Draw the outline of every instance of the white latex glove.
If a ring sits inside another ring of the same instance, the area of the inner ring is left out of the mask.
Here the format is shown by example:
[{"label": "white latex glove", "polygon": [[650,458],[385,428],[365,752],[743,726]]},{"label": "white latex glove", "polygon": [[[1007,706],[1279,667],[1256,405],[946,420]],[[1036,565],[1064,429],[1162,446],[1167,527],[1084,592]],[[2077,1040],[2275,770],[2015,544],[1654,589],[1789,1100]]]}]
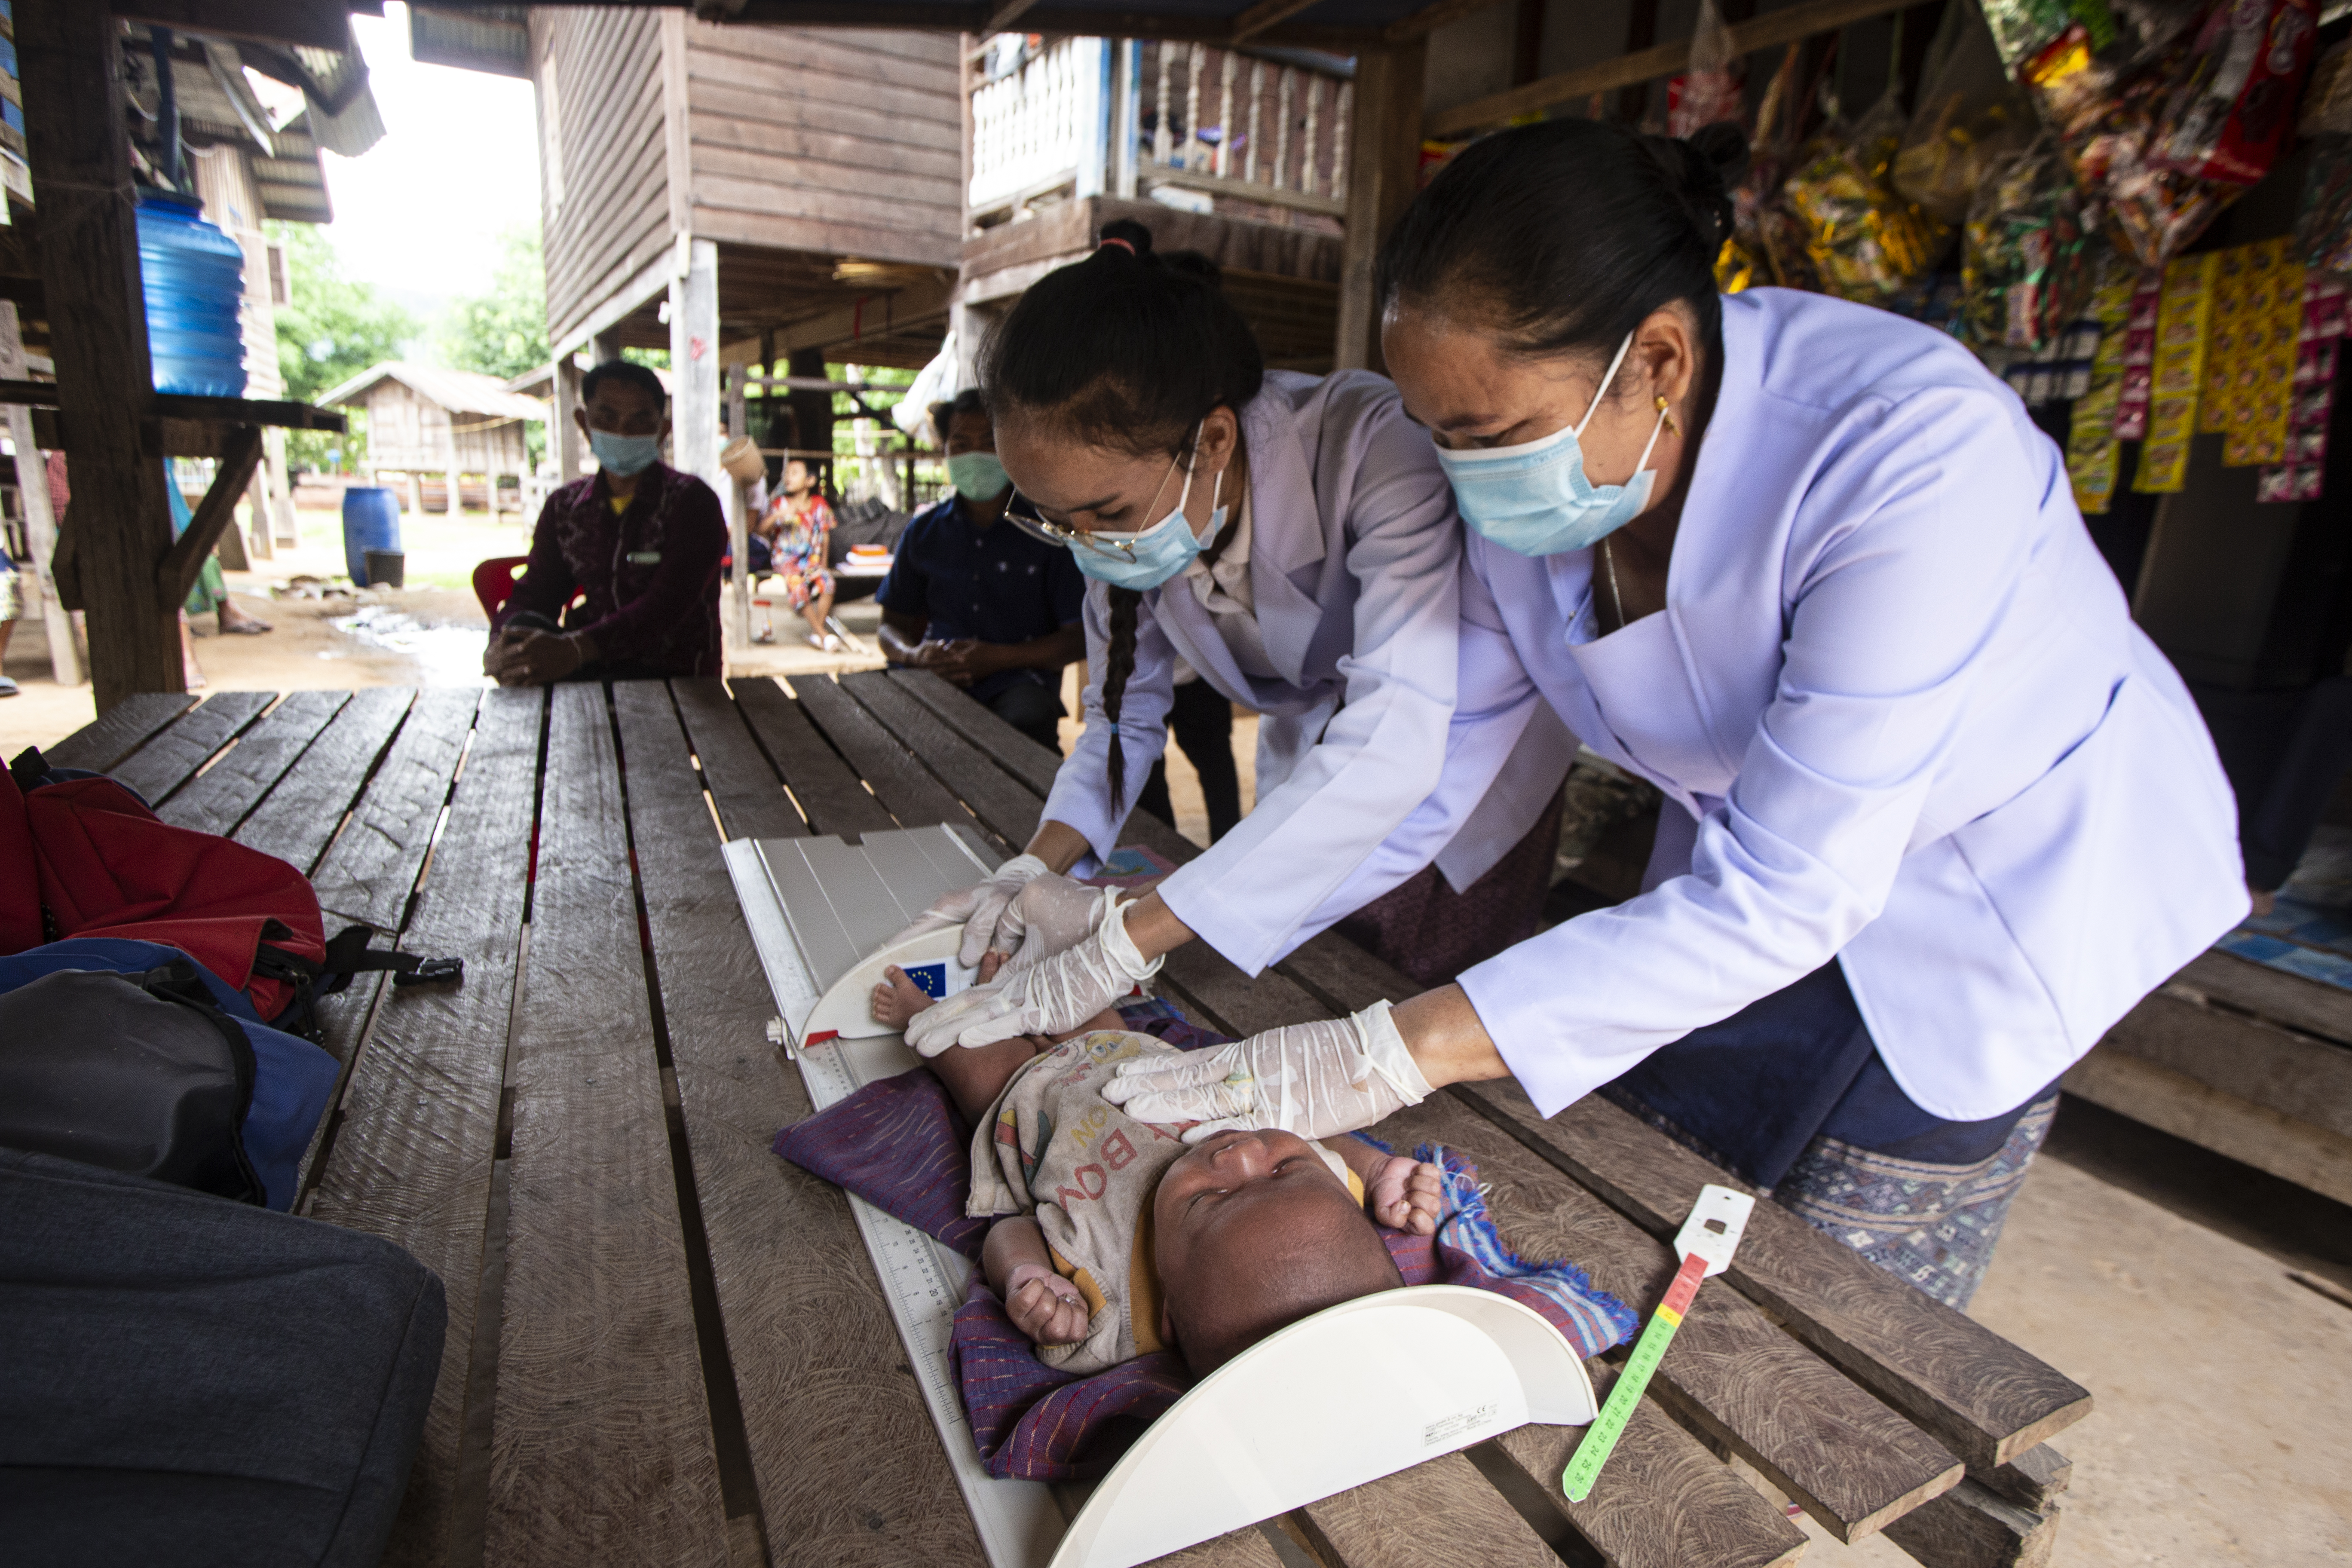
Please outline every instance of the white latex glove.
[{"label": "white latex glove", "polygon": [[1050,871],[1027,882],[999,915],[991,946],[1013,952],[1005,966],[1006,973],[1031,967],[1047,958],[1076,947],[1094,935],[1101,919],[1103,889],[1084,885]]},{"label": "white latex glove", "polygon": [[1160,970],[1164,958],[1145,962],[1123,929],[1126,906],[1112,889],[1096,892],[1097,924],[1090,939],[987,985],[972,987],[917,1014],[906,1028],[906,1043],[923,1057],[934,1057],[954,1046],[975,1047],[1022,1035],[1062,1033],[1074,1030]]},{"label": "white latex glove", "polygon": [[1100,1093],[1136,1120],[1156,1124],[1199,1121],[1182,1135],[1191,1143],[1227,1130],[1285,1130],[1307,1139],[1330,1137],[1372,1125],[1433,1092],[1391,1020],[1390,1004],[1384,1000],[1348,1018],[1326,1020],[1274,1029],[1215,1049],[1189,1052],[1180,1058],[1149,1058],[1122,1064]]},{"label": "white latex glove", "polygon": [[1003,864],[990,878],[978,884],[941,895],[911,924],[890,938],[886,946],[893,946],[916,936],[960,923],[966,926],[959,952],[960,962],[967,968],[977,968],[982,956],[992,945],[1011,952],[1018,942],[992,942],[1000,917],[1015,896],[1032,880],[1049,872],[1042,859],[1024,853]]}]

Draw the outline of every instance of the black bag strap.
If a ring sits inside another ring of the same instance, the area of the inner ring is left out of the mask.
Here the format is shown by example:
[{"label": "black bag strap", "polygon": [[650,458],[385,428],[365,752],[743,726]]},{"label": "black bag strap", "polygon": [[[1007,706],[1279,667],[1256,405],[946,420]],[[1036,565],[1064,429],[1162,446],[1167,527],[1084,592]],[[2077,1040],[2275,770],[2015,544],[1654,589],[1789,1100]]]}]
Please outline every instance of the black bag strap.
[{"label": "black bag strap", "polygon": [[463,959],[456,957],[427,958],[417,954],[368,948],[378,929],[362,923],[347,926],[325,942],[324,963],[314,963],[266,940],[257,945],[254,967],[256,973],[290,983],[296,997],[272,1024],[318,1041],[321,1032],[315,1012],[316,997],[343,992],[357,973],[391,972],[395,987],[463,981]]}]

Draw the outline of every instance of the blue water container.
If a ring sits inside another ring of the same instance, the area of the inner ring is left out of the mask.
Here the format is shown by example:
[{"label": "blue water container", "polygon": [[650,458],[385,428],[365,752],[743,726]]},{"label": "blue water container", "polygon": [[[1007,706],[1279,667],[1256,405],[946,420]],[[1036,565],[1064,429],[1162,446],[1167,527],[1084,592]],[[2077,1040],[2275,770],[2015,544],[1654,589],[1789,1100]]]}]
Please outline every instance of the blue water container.
[{"label": "blue water container", "polygon": [[194,197],[154,190],[142,192],[137,203],[136,221],[154,386],[159,393],[241,398],[247,386],[240,319],[244,255],[236,242],[201,217],[201,203]]},{"label": "blue water container", "polygon": [[378,487],[352,487],[346,489],[343,503],[343,527],[347,570],[355,587],[369,585],[365,557],[368,550],[394,553],[403,551],[398,500],[393,489]]}]

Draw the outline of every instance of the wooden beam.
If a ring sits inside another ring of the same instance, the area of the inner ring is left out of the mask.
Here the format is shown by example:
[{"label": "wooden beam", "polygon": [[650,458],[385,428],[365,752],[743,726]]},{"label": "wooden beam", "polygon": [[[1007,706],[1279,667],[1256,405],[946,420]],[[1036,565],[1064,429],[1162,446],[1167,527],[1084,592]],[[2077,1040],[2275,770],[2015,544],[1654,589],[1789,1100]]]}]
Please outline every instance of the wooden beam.
[{"label": "wooden beam", "polygon": [[86,609],[95,704],[101,713],[135,691],[177,692],[185,689],[175,612],[154,595],[154,568],[172,543],[163,464],[145,449],[138,418],[152,396],[117,21],[106,9],[77,0],[26,0],[16,11],[16,41],[24,75],[28,159],[42,205],[36,247],[51,321],[73,325],[52,335],[61,421],[80,434],[73,455],[70,523],[79,595]]},{"label": "wooden beam", "polygon": [[1402,43],[1423,37],[1459,19],[1478,13],[1499,2],[1496,0],[1436,0],[1432,4],[1389,25],[1381,35],[1384,42]]},{"label": "wooden beam", "polygon": [[[1518,116],[1534,113],[1596,93],[1676,74],[1688,66],[1690,40],[1682,39],[1543,79],[1522,87],[1476,100],[1429,115],[1423,132],[1433,138],[1453,137],[1501,125]],[[1910,0],[1808,0],[1730,28],[1735,55],[1745,55],[1906,8]]]},{"label": "wooden beam", "polygon": [[1417,39],[1359,54],[1348,155],[1348,183],[1334,368],[1381,368],[1372,272],[1379,245],[1417,192],[1427,44]]},{"label": "wooden beam", "polygon": [[250,480],[261,456],[262,434],[257,426],[240,426],[233,433],[212,483],[185,530],[166,552],[154,574],[162,602],[175,613],[194,584],[205,560],[233,521],[235,505]]},{"label": "wooden beam", "polygon": [[980,31],[982,37],[989,37],[1008,29],[1012,24],[1034,7],[1037,0],[1003,0],[993,9]]},{"label": "wooden beam", "polygon": [[2040,1512],[2016,1506],[1972,1481],[1963,1480],[1959,1486],[1887,1525],[1885,1537],[1928,1568],[2040,1568],[2048,1563],[2053,1549],[2061,1513],[2054,1506]]},{"label": "wooden beam", "polygon": [[112,12],[124,19],[220,37],[341,50],[350,46],[346,5],[341,0],[113,0]]},{"label": "wooden beam", "polygon": [[1316,4],[1320,0],[1259,0],[1235,18],[1230,38],[1234,44],[1244,43]]}]

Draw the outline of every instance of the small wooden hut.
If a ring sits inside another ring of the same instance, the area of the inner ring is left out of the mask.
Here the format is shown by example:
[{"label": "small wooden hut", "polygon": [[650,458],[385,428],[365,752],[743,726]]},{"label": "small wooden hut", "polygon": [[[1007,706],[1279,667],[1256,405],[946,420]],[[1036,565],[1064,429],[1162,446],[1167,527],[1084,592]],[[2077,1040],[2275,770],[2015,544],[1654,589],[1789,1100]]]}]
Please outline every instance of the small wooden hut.
[{"label": "small wooden hut", "polygon": [[549,419],[545,404],[509,390],[499,378],[478,373],[385,361],[320,395],[320,406],[361,409],[367,414],[367,455],[362,467],[369,483],[383,483],[399,475],[409,511],[421,514],[428,510],[428,479],[440,500],[436,509],[455,516],[468,497],[462,476],[476,476],[484,510],[495,511],[523,506],[523,482],[532,470],[526,446],[526,424]]}]

